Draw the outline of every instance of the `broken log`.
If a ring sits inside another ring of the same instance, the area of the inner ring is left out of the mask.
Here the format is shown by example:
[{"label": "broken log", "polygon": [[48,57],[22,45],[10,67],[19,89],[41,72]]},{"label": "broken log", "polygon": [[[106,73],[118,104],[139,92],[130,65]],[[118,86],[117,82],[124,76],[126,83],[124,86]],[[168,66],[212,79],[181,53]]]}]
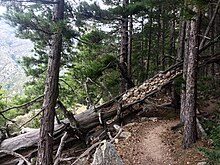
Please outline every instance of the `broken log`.
[{"label": "broken log", "polygon": [[[181,62],[177,64],[149,79],[139,86],[132,88],[119,96],[102,105],[98,106],[76,115],[74,117],[79,127],[74,129],[80,128],[80,132],[84,133],[85,139],[78,139],[80,138],[76,134],[77,130],[74,131],[70,125],[68,119],[64,120],[61,124],[55,126],[54,138],[55,150],[57,149],[64,131],[67,131],[69,141],[76,144],[81,140],[81,144],[82,143],[89,144],[84,140],[90,138],[88,137],[93,135],[91,130],[100,125],[103,127],[106,125],[116,122],[117,118],[115,118],[118,114],[119,109],[120,111],[120,116],[122,119],[131,114],[138,113],[142,109],[144,104],[148,104],[146,99],[153,96],[163,88],[165,87],[173,81],[173,79],[182,74],[182,64]],[[36,150],[39,139],[39,130],[37,130],[4,140],[0,146],[0,150],[18,151],[18,152],[27,156],[31,151]],[[1,160],[6,155],[0,155],[1,161],[0,159],[0,164],[5,164]],[[103,122],[105,124],[103,125],[100,124],[100,117]]]}]

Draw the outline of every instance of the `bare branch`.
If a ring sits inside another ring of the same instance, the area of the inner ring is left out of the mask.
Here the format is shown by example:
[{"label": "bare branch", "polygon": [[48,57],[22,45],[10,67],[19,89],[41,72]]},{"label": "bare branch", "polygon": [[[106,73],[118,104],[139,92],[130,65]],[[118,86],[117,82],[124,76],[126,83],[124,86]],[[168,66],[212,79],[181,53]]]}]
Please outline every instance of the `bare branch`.
[{"label": "bare branch", "polygon": [[60,161],[61,153],[63,148],[65,144],[65,141],[68,136],[67,132],[65,132],[61,139],[58,149],[56,154],[55,159],[54,165],[58,165]]},{"label": "bare branch", "polygon": [[44,109],[42,107],[41,110],[35,115],[30,119],[20,126],[19,128],[21,128],[25,125],[31,121],[41,113]]},{"label": "bare branch", "polygon": [[20,158],[25,161],[27,165],[31,165],[31,163],[23,156],[22,155],[12,151],[4,150],[0,150],[0,153],[2,153],[14,156]]},{"label": "bare branch", "polygon": [[95,148],[99,145],[103,143],[103,141],[99,142],[94,143],[91,147],[90,147],[82,154],[70,165],[75,165],[79,160],[87,155]]},{"label": "bare branch", "polygon": [[33,103],[40,99],[44,97],[44,93],[43,95],[41,95],[38,97],[30,101],[20,105],[10,107],[5,109],[1,111],[0,110],[0,114],[4,113],[12,109],[19,108],[32,105]]},{"label": "bare branch", "polygon": [[[206,36],[207,36],[210,30],[210,28],[211,28],[214,21],[218,12],[219,7],[220,3],[220,0],[217,1],[219,2],[217,2],[215,10],[211,19],[203,36]],[[205,37],[203,37],[202,41],[200,43],[199,48],[200,50],[203,46],[207,38]]]},{"label": "bare branch", "polygon": [[212,45],[214,45],[216,43],[220,42],[220,35],[218,36],[211,41],[209,42],[205,45],[199,49],[199,54],[203,51],[205,50]]},{"label": "bare branch", "polygon": [[117,137],[119,137],[123,130],[123,128],[117,125],[114,125],[114,127],[117,131],[118,129],[118,132],[115,136],[115,137],[111,139],[110,143],[113,143]]},{"label": "bare branch", "polygon": [[59,2],[59,0],[57,1],[41,0],[4,0],[7,1],[11,1],[21,3],[30,3],[28,2],[33,3],[49,4],[58,4]]},{"label": "bare branch", "polygon": [[79,125],[74,116],[72,112],[68,111],[64,105],[63,105],[61,101],[57,101],[57,103],[62,111],[63,111],[65,117],[68,118],[69,121],[71,125],[71,127],[76,128],[80,127],[79,126]]},{"label": "bare branch", "polygon": [[6,117],[5,116],[4,114],[0,113],[0,114],[4,119],[16,124],[17,125],[16,121],[10,119]]}]

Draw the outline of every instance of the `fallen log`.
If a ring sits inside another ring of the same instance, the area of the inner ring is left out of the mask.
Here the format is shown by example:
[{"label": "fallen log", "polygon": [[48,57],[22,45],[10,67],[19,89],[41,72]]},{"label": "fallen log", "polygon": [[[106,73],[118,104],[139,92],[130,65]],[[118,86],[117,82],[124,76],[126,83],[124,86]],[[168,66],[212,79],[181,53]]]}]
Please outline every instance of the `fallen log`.
[{"label": "fallen log", "polygon": [[[78,127],[76,128],[71,127],[68,120],[64,120],[61,124],[55,126],[54,139],[54,151],[59,147],[60,140],[63,135],[64,131],[66,131],[68,135],[67,143],[77,144],[82,143],[86,145],[90,145],[88,139],[93,136],[100,138],[101,135],[105,127],[114,123],[119,119],[124,119],[125,117],[134,113],[138,113],[143,107],[144,104],[149,104],[145,100],[150,97],[151,97],[172,82],[173,79],[182,74],[182,62],[181,62],[162,72],[161,72],[152,78],[144,82],[144,83],[137,87],[132,88],[119,96],[102,105],[98,106],[94,106],[94,108],[89,109],[86,111],[76,115],[74,117],[77,123]],[[18,136],[4,140],[0,146],[0,150],[7,150],[17,152],[27,157],[33,150],[36,150],[39,139],[39,130],[38,130],[27,133]],[[84,139],[80,139],[76,134],[77,130],[78,129],[83,133]],[[97,131],[91,131],[98,126],[104,127],[97,136]],[[4,154],[0,156],[0,164],[4,165],[3,157],[7,156]],[[95,142],[94,139],[89,141]],[[99,121],[102,120],[102,123]]]}]

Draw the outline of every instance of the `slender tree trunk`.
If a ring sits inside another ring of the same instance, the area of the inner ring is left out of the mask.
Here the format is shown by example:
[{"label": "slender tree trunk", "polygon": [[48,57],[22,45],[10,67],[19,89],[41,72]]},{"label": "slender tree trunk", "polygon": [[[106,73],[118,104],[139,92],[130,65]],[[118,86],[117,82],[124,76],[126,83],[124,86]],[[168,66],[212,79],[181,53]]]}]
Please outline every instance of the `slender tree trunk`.
[{"label": "slender tree trunk", "polygon": [[[219,27],[220,23],[220,12],[218,12],[215,19],[214,24],[214,35],[217,36],[220,34],[220,25]],[[214,47],[215,51],[216,52],[220,52],[220,42],[219,42],[217,43],[216,43]],[[215,68],[215,72],[220,72],[220,68],[219,65],[216,65]]]},{"label": "slender tree trunk", "polygon": [[[119,63],[121,72],[120,79],[120,88],[119,90],[121,94],[127,90],[127,84],[126,77],[128,77],[128,72],[127,68],[128,62],[128,17],[124,12],[122,18],[121,36],[121,40],[120,57],[120,61],[119,59],[120,65]],[[125,7],[127,6],[129,1],[127,0],[123,0],[123,7]]]},{"label": "slender tree trunk", "polygon": [[141,81],[145,81],[144,80],[145,77],[141,75],[145,75],[144,74],[145,70],[144,59],[145,54],[144,51],[144,44],[145,46],[144,41],[144,19],[142,16],[141,25],[141,74],[140,73],[141,77]]},{"label": "slender tree trunk", "polygon": [[169,61],[169,66],[172,65],[173,61],[171,60],[174,58],[175,48],[175,35],[174,37],[175,33],[175,14],[173,14],[173,17],[171,21],[170,22],[171,26],[170,31],[170,42],[169,40],[170,45],[169,56],[170,56]]},{"label": "slender tree trunk", "polygon": [[[45,93],[42,109],[43,107],[43,115],[41,121],[40,136],[40,140],[38,146],[38,159],[37,164],[40,165],[52,165],[53,163],[53,137],[54,125],[55,107],[58,95],[58,87],[59,73],[60,63],[62,48],[62,36],[60,28],[52,37],[52,44],[48,59],[48,66],[46,80],[45,84],[45,88],[44,95]],[[53,18],[55,22],[56,22],[63,19],[64,7],[64,0],[58,0],[59,3],[55,5],[54,18]]]},{"label": "slender tree trunk", "polygon": [[[189,25],[188,24],[186,28],[186,23],[187,22],[183,21],[181,27],[179,37],[179,48],[177,54],[177,60],[184,60],[183,65],[183,80],[181,92],[181,102],[180,115],[180,119],[181,123],[184,123],[185,114],[184,116],[185,105],[186,85],[186,76],[187,72],[188,56],[189,52],[188,49],[189,35],[186,35],[186,31],[189,31],[190,29]],[[189,34],[188,32],[187,34]]]},{"label": "slender tree trunk", "polygon": [[128,37],[129,35],[128,42],[128,62],[127,66],[128,74],[128,78],[131,79],[131,64],[132,50],[132,43],[133,39],[132,41],[133,29],[133,20],[132,15],[130,15],[129,20],[129,33]]},{"label": "slender tree trunk", "polygon": [[[162,70],[165,70],[165,58],[164,60],[165,54],[165,40],[166,26],[166,21],[164,17],[162,20],[162,25],[161,23],[162,29],[162,37],[161,35],[162,39],[161,52],[161,62]],[[161,13],[162,11],[161,15],[162,15],[166,12],[165,11],[163,4],[162,6]]]},{"label": "slender tree trunk", "polygon": [[159,60],[161,52],[161,41],[160,43],[161,37],[161,5],[159,5],[158,14],[158,20],[157,18],[158,25],[157,40],[156,48],[155,53],[156,51],[155,58],[155,64],[156,68],[156,72],[157,74],[160,69],[159,66]]},{"label": "slender tree trunk", "polygon": [[196,122],[196,111],[197,83],[197,75],[198,55],[198,18],[191,18],[193,19],[187,21],[187,25],[185,26],[189,27],[187,32],[189,37],[187,42],[189,43],[188,46],[188,53],[184,55],[188,56],[188,60],[186,79],[186,86],[185,104],[184,116],[185,114],[184,121],[183,144],[183,148],[189,148],[192,144],[196,142],[197,137]]},{"label": "slender tree trunk", "polygon": [[149,28],[148,43],[147,58],[147,62],[146,66],[147,64],[146,71],[146,77],[148,80],[149,76],[149,70],[150,66],[148,65],[150,65],[151,51],[152,34],[151,35],[152,31],[152,23],[153,19],[151,15],[152,13],[152,9],[151,9],[149,17],[150,17],[149,20]]},{"label": "slender tree trunk", "polygon": [[186,23],[183,19],[182,17],[180,23],[179,37],[179,41],[177,51],[177,62],[181,61],[182,59],[183,61],[184,53],[184,49],[185,37]]},{"label": "slender tree trunk", "polygon": [[[215,73],[215,63],[212,63],[211,66],[210,70],[210,74],[213,80],[214,83]],[[214,5],[210,4],[209,17],[211,19],[213,15],[214,11],[213,12]],[[210,30],[210,34],[211,38],[214,38],[214,22],[211,26]],[[214,56],[215,50],[215,45],[212,45],[210,48],[210,55],[213,56]]]}]

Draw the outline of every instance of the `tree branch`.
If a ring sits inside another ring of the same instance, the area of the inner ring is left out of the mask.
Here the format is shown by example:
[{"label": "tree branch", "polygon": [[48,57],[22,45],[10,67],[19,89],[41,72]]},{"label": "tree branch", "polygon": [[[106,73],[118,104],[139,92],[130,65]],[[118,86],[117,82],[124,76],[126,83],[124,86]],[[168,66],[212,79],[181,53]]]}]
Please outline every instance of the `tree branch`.
[{"label": "tree branch", "polygon": [[26,106],[30,106],[31,105],[39,99],[43,98],[44,97],[44,93],[43,95],[41,95],[38,97],[30,101],[20,105],[10,107],[5,109],[1,111],[0,110],[0,114],[4,113],[12,109],[19,108]]},{"label": "tree branch", "polygon": [[[16,2],[23,3],[21,2],[28,3],[28,2],[35,3],[48,4],[58,4],[59,2],[59,0],[58,1],[54,1],[42,0],[13,0]],[[10,1],[12,0],[7,0]]]},{"label": "tree branch", "polygon": [[218,12],[219,7],[220,3],[220,0],[217,1],[219,2],[217,2],[215,10],[211,19],[203,36],[204,36],[201,42],[200,43],[199,48],[200,50],[203,46],[207,38],[206,37],[208,34],[210,30],[210,28],[211,28],[214,21]]},{"label": "tree branch", "polygon": [[199,54],[203,51],[205,50],[212,45],[216,43],[220,42],[219,38],[220,40],[220,35],[216,37],[216,38],[209,42],[205,45],[199,49]]},{"label": "tree branch", "polygon": [[63,148],[65,144],[65,141],[68,136],[67,132],[65,132],[61,139],[58,149],[56,154],[55,159],[54,165],[59,165],[61,154]]},{"label": "tree branch", "polygon": [[23,156],[22,155],[12,151],[4,150],[0,150],[0,153],[2,153],[14,156],[20,158],[25,161],[27,165],[31,165],[31,163]]},{"label": "tree branch", "polygon": [[41,110],[35,115],[30,119],[20,126],[19,128],[21,128],[25,125],[31,121],[41,113],[44,109],[45,108],[41,108]]}]

